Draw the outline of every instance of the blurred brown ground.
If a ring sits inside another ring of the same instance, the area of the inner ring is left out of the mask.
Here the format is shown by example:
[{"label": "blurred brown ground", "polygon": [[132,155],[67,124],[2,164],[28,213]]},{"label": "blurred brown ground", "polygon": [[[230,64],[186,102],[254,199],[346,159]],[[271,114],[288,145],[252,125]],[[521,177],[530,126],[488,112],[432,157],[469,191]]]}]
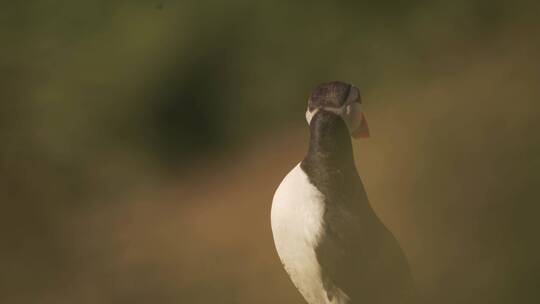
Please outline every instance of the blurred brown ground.
[{"label": "blurred brown ground", "polygon": [[2,5],[2,45],[0,61],[0,206],[0,303],[304,303],[277,261],[270,230],[269,213],[273,192],[285,174],[303,157],[308,136],[303,116],[306,96],[318,82],[336,79],[353,82],[361,87],[373,138],[355,142],[357,166],[375,211],[396,235],[409,258],[417,286],[426,303],[539,303],[540,271],[538,209],[540,177],[539,104],[540,41],[536,2],[460,1],[450,4],[413,1],[409,4],[336,2],[314,3],[187,2],[115,1],[31,1]]}]

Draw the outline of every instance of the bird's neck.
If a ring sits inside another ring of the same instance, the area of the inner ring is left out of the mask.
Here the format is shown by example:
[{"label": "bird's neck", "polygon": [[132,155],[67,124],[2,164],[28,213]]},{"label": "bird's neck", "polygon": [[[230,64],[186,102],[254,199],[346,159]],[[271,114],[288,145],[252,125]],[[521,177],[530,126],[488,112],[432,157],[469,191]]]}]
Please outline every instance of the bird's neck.
[{"label": "bird's neck", "polygon": [[341,117],[333,113],[323,111],[319,111],[312,119],[310,125],[310,139],[308,152],[302,163],[302,168],[319,183],[327,184],[341,179],[335,176],[346,177],[352,175],[357,175],[356,169],[354,161],[352,145],[348,129]]}]

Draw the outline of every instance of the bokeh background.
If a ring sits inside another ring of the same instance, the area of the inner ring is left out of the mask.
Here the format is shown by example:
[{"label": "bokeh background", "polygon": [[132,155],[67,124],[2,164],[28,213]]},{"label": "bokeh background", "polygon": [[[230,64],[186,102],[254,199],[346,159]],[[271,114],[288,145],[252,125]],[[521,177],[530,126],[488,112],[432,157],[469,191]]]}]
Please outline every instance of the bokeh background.
[{"label": "bokeh background", "polygon": [[354,142],[356,162],[375,211],[395,234],[409,258],[418,290],[427,303],[540,303],[540,247],[539,243],[540,163],[540,25],[537,1],[249,1],[245,0],[213,1],[76,1],[30,0],[1,2],[0,17],[0,302],[8,304],[31,303],[304,303],[280,265],[273,246],[269,218],[272,194],[284,175],[302,158],[308,142],[304,111],[309,91],[321,81],[343,80],[360,86],[373,138]]}]

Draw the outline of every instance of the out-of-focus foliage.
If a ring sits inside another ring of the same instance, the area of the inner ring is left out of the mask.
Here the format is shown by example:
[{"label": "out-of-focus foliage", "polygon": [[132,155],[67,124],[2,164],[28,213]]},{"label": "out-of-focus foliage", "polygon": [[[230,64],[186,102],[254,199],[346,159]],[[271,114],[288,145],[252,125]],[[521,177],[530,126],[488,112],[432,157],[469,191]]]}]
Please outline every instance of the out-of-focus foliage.
[{"label": "out-of-focus foliage", "polygon": [[69,1],[31,0],[6,2],[0,5],[0,216],[0,303],[303,303],[277,262],[268,226],[268,212],[273,190],[287,170],[301,159],[305,145],[304,108],[310,89],[320,82],[337,79],[357,84],[362,90],[373,139],[356,144],[357,162],[376,211],[400,240],[411,261],[420,292],[429,303],[538,303],[539,246],[536,241],[540,160],[539,126],[540,64],[539,5],[534,1],[244,1]]}]

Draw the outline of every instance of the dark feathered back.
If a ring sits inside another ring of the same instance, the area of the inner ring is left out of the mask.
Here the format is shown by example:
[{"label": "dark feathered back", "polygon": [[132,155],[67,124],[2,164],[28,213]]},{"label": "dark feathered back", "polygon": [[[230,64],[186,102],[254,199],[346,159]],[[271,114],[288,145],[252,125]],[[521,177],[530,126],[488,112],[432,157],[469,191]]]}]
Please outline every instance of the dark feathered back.
[{"label": "dark feathered back", "polygon": [[397,241],[372,210],[364,188],[355,167],[351,142],[346,125],[339,115],[322,110],[315,114],[310,125],[310,143],[308,152],[300,166],[306,173],[310,181],[321,193],[324,199],[323,232],[315,250],[316,256],[321,268],[321,273],[324,287],[330,301],[342,291],[350,298],[350,304],[373,303],[394,303],[407,304],[414,303],[415,297],[412,279],[407,261]]}]

